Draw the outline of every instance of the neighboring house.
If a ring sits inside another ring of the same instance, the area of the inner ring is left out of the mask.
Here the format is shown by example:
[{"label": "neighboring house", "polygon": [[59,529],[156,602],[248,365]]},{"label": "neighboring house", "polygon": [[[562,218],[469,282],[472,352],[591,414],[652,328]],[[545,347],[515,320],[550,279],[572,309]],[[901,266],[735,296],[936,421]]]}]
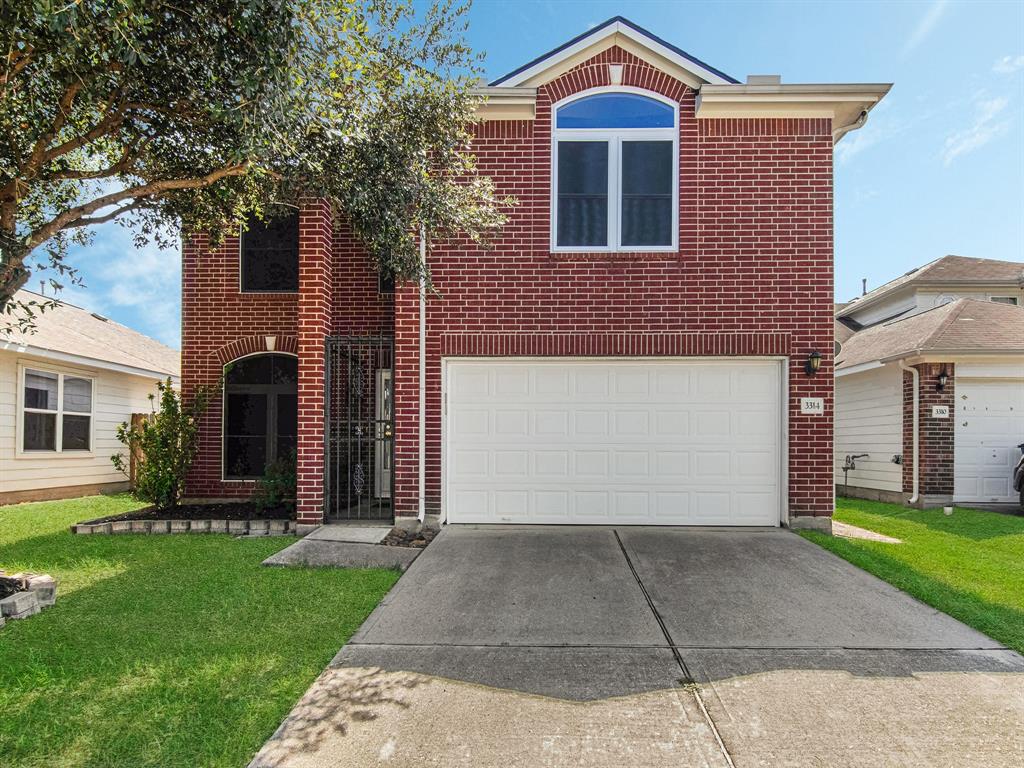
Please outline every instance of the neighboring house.
[{"label": "neighboring house", "polygon": [[450,523],[550,523],[780,525],[830,527],[832,484],[833,145],[885,95],[889,85],[787,85],[768,75],[739,82],[621,18],[616,17],[479,90],[488,100],[480,109],[474,144],[481,171],[495,179],[500,193],[519,199],[491,250],[456,240],[428,243],[435,294],[422,300],[415,284],[390,285],[379,277],[344,221],[332,221],[327,203],[309,199],[294,219],[254,228],[216,248],[203,233],[185,237],[183,260],[183,387],[186,394],[226,373],[224,398],[204,418],[201,452],[188,481],[188,494],[209,499],[247,497],[268,463],[298,451],[298,521],[307,528],[328,519],[396,516],[400,523],[433,513]]},{"label": "neighboring house", "polygon": [[[124,448],[116,439],[116,426],[130,420],[131,414],[151,411],[150,394],[156,392],[156,381],[170,377],[176,386],[179,382],[179,353],[148,337],[94,313],[62,301],[37,315],[34,332],[0,331],[0,504],[79,496],[127,489],[126,477],[114,469],[110,457]],[[47,301],[45,297],[22,290],[16,296],[16,301]]]},{"label": "neighboring house", "polygon": [[[844,305],[837,305],[835,480],[841,494],[931,506],[951,503],[1009,503],[1017,500],[1011,484],[1012,468],[1020,455],[1016,446],[1024,441],[1024,263],[946,256],[912,271]],[[850,456],[868,454],[856,460],[845,481],[843,468]],[[918,399],[916,430],[913,403],[915,389]],[[914,461],[915,443],[919,461]]]}]

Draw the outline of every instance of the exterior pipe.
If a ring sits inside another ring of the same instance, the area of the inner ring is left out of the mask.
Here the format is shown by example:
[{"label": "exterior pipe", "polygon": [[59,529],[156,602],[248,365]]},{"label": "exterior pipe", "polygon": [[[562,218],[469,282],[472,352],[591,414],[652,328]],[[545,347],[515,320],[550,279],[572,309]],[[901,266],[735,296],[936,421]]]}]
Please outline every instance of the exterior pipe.
[{"label": "exterior pipe", "polygon": [[425,521],[425,450],[426,446],[425,407],[426,385],[425,381],[426,369],[426,288],[425,275],[427,250],[425,225],[420,228],[420,246],[421,274],[419,285],[419,394],[418,402],[419,406],[419,450],[418,479],[418,519],[421,524]]},{"label": "exterior pipe", "polygon": [[919,383],[919,371],[915,368],[906,365],[905,361],[901,359],[898,364],[901,370],[911,373],[913,390],[913,422],[912,453],[913,462],[912,485],[912,496],[907,502],[911,505],[917,504],[919,497]]},{"label": "exterior pipe", "polygon": [[833,144],[837,143],[846,133],[859,129],[866,123],[868,115],[868,110],[863,110],[856,120],[852,123],[848,125],[835,130],[832,132],[833,140]]}]

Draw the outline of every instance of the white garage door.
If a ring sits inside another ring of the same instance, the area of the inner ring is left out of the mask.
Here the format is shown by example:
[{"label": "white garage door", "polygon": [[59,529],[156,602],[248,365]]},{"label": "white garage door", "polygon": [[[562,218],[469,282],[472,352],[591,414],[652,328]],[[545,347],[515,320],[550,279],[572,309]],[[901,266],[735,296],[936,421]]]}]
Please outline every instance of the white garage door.
[{"label": "white garage door", "polygon": [[556,359],[541,361],[510,358],[502,361],[449,360],[446,367],[445,470],[445,507],[450,523],[649,524],[682,525],[778,525],[780,516],[781,430],[781,364],[776,361],[587,361]]},{"label": "white garage door", "polygon": [[1012,469],[1021,454],[1016,446],[1024,441],[1024,380],[958,380],[956,382],[956,407],[954,469],[954,500],[965,502],[1016,502],[1017,495],[1012,489],[1011,481]]}]

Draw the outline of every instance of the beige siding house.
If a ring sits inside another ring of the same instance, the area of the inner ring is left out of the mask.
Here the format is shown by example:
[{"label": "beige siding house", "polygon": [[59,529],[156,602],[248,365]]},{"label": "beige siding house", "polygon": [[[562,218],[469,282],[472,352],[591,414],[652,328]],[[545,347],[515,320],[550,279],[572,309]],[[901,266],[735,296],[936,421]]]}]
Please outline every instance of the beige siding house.
[{"label": "beige siding house", "polygon": [[[0,504],[69,497],[126,489],[126,478],[114,469],[110,457],[122,449],[115,435],[117,425],[130,419],[131,413],[150,412],[149,394],[156,392],[156,381],[170,377],[176,386],[179,378],[179,352],[126,327],[71,304],[62,302],[38,315],[35,333],[0,332]],[[18,299],[42,301],[43,297],[24,290]]]}]

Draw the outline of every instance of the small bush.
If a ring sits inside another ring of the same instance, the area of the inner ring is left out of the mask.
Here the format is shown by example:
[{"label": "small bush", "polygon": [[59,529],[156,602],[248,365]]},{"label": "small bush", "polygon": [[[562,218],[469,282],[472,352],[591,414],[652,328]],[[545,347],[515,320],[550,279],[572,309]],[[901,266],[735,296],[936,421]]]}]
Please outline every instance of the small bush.
[{"label": "small bush", "polygon": [[297,460],[296,455],[293,450],[287,457],[281,458],[267,466],[264,476],[258,480],[253,500],[258,509],[265,510],[283,507],[294,510],[296,494],[297,472]]},{"label": "small bush", "polygon": [[[169,379],[157,383],[158,396],[150,395],[153,410],[150,418],[137,427],[125,422],[119,425],[116,433],[118,440],[139,457],[133,492],[139,499],[152,503],[159,509],[168,509],[176,506],[180,499],[187,473],[197,451],[199,419],[207,408],[215,388],[201,387],[190,403],[185,405]],[[129,476],[130,462],[126,455],[119,453],[110,457],[116,469]]]}]

